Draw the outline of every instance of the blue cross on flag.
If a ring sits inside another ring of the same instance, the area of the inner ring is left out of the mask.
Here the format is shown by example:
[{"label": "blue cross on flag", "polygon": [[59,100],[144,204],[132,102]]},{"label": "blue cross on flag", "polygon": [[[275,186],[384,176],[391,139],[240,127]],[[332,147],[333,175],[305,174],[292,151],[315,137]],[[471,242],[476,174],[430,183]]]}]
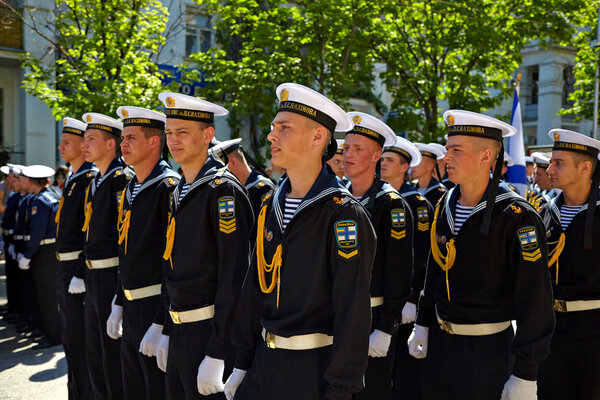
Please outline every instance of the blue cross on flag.
[{"label": "blue cross on flag", "polygon": [[521,246],[525,250],[529,250],[537,248],[538,244],[535,229],[533,226],[523,228],[519,229],[518,234]]},{"label": "blue cross on flag", "polygon": [[235,204],[234,197],[229,196],[219,198],[218,202],[219,208],[219,215],[221,219],[230,219],[234,217],[235,213]]},{"label": "blue cross on flag", "polygon": [[356,222],[352,220],[345,220],[336,222],[335,227],[336,237],[339,248],[351,248],[357,246],[357,239]]},{"label": "blue cross on flag", "polygon": [[405,213],[403,209],[395,209],[391,210],[391,218],[393,227],[404,227],[405,223]]}]

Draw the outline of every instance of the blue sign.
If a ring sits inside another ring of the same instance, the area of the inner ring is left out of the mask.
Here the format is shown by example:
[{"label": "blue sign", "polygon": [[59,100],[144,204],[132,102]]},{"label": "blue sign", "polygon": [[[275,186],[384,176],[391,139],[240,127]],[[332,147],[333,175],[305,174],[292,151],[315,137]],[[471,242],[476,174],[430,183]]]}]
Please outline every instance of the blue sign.
[{"label": "blue sign", "polygon": [[204,77],[204,72],[200,71],[199,72],[201,79],[200,81],[195,81],[183,83],[181,82],[185,80],[186,73],[190,72],[190,70],[165,64],[159,64],[158,67],[160,71],[165,73],[165,76],[161,79],[164,85],[169,85],[173,82],[177,82],[179,84],[177,89],[180,93],[193,96],[201,96],[201,89],[205,87],[206,83]]}]

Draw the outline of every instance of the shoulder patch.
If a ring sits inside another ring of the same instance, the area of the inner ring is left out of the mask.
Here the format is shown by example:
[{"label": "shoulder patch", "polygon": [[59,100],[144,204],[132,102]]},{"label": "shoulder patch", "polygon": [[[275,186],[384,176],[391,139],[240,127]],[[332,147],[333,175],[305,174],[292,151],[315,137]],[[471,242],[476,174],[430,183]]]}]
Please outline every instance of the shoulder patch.
[{"label": "shoulder patch", "polygon": [[336,204],[340,205],[345,204],[349,200],[348,196],[334,196],[333,198],[332,196],[332,201]]},{"label": "shoulder patch", "polygon": [[89,178],[92,176],[91,172],[87,172],[89,173],[86,173],[86,177]]},{"label": "shoulder patch", "polygon": [[427,207],[418,207],[417,210],[417,229],[420,231],[424,232],[428,230],[429,230],[429,216],[428,212]]},{"label": "shoulder patch", "polygon": [[357,255],[358,251],[357,246],[358,240],[357,225],[355,220],[342,220],[336,222],[334,228],[336,236],[336,240],[338,245],[338,255],[345,259],[349,259]]},{"label": "shoulder patch", "polygon": [[37,213],[37,206],[33,206],[31,210],[31,214],[34,215]]},{"label": "shoulder patch", "polygon": [[425,199],[424,197],[419,194],[417,194],[416,197],[419,201],[424,201]]},{"label": "shoulder patch", "polygon": [[219,217],[222,219],[231,219],[235,217],[235,201],[234,197],[230,196],[226,196],[218,198]]},{"label": "shoulder patch", "polygon": [[401,228],[405,226],[406,220],[405,213],[404,209],[398,208],[396,208],[391,210],[391,216],[392,226],[395,228]]},{"label": "shoulder patch", "polygon": [[260,181],[259,181],[257,185],[260,189],[261,188],[265,186],[265,183]]},{"label": "shoulder patch", "polygon": [[399,199],[401,196],[396,193],[392,192],[390,193],[388,193],[389,198],[392,199]]},{"label": "shoulder patch", "polygon": [[531,226],[527,226],[518,230],[517,233],[521,248],[524,261],[534,262],[541,258],[541,252],[537,238],[535,227]]}]

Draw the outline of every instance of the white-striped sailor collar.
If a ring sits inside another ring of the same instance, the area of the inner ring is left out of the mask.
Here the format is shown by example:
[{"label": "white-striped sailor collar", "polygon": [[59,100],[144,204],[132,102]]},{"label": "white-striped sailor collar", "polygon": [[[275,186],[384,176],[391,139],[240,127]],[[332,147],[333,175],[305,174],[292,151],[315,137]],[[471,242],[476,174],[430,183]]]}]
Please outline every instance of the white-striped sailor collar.
[{"label": "white-striped sailor collar", "polygon": [[426,194],[440,187],[444,189],[445,192],[446,188],[446,187],[436,179],[432,177],[430,181],[428,186],[424,192],[424,194]]},{"label": "white-striped sailor collar", "polygon": [[[186,198],[190,198],[189,194],[195,189],[204,184],[220,176],[226,175],[228,176],[232,175],[223,164],[215,159],[212,155],[209,154],[204,164],[196,176],[193,182],[190,184],[185,196],[182,200],[182,203]],[[179,208],[179,197],[183,187],[185,184],[185,176],[182,175],[179,183],[173,193],[175,208]]]},{"label": "white-striped sailor collar", "polygon": [[[560,207],[564,204],[564,196],[563,192],[561,192],[550,200],[551,213],[556,217],[556,221],[560,223],[561,219]],[[573,217],[573,219],[581,213],[587,210],[589,204],[587,198],[585,204],[583,204],[579,210]],[[600,200],[596,201],[597,206],[600,206]]]},{"label": "white-striped sailor collar", "polygon": [[58,200],[56,196],[52,193],[51,193],[49,188],[47,187],[43,187],[34,197],[38,198],[43,201],[46,200],[47,202],[54,203],[58,202]]},{"label": "white-striped sailor collar", "polygon": [[92,182],[91,193],[93,195],[98,187],[104,182],[106,177],[111,176],[115,171],[123,169],[128,167],[121,158],[117,156],[113,159],[109,165],[105,174],[101,176],[98,172]]},{"label": "white-striped sailor collar", "polygon": [[[455,215],[457,201],[460,193],[460,185],[457,185],[448,191],[445,198],[444,206],[446,217],[446,221],[448,225],[450,232],[454,232],[454,213]],[[523,198],[510,189],[506,183],[500,181],[494,204],[511,199],[521,199]],[[487,198],[489,187],[489,183],[481,199],[464,222],[463,225],[473,216],[485,210],[487,203]]]},{"label": "white-striped sailor collar", "polygon": [[406,181],[404,181],[398,192],[405,198],[411,196],[421,194],[415,188]]},{"label": "white-striped sailor collar", "polygon": [[66,188],[70,182],[80,176],[84,175],[89,172],[93,172],[97,174],[98,170],[93,163],[85,161],[76,172],[72,173],[69,174],[66,180],[64,188],[65,187]]},{"label": "white-striped sailor collar", "polygon": [[[379,198],[384,195],[390,193],[394,193],[398,195],[399,195],[398,191],[397,191],[388,183],[386,181],[380,180],[379,183],[379,187],[376,195],[376,199]],[[370,197],[369,195],[371,191],[371,187],[361,199],[360,202],[364,207],[368,204]],[[349,187],[349,191],[351,192],[351,184]]]},{"label": "white-striped sailor collar", "polygon": [[[288,223],[288,227],[300,212],[323,199],[337,194],[351,196],[351,193],[338,181],[336,176],[330,174],[324,165],[312,186],[297,208],[294,214]],[[273,200],[273,209],[281,232],[283,232],[283,213],[286,195],[291,190],[291,185],[288,177],[286,176],[277,187]]]},{"label": "white-striped sailor collar", "polygon": [[253,167],[251,167],[251,172],[247,179],[246,183],[244,186],[247,190],[253,187],[257,184],[262,181],[270,183],[271,188],[272,187],[274,186],[272,182],[268,178],[261,174]]},{"label": "white-striped sailor collar", "polygon": [[[179,174],[171,169],[170,165],[165,161],[161,158],[156,164],[150,174],[140,186],[136,198],[144,190],[151,186],[155,183],[161,181],[166,178],[170,177],[179,179]],[[129,182],[125,193],[128,204],[131,204],[132,200],[132,195],[135,184],[138,183],[137,176],[134,176]]]}]

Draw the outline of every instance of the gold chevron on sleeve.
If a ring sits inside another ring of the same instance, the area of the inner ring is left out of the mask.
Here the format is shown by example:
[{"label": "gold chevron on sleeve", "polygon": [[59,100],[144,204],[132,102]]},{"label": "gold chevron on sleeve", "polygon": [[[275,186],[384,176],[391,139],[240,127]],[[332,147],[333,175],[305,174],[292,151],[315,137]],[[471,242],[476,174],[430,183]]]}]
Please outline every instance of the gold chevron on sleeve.
[{"label": "gold chevron on sleeve", "polygon": [[227,220],[219,219],[219,227],[220,231],[226,234],[230,234],[236,230],[236,219],[234,218],[235,219]]},{"label": "gold chevron on sleeve", "polygon": [[429,228],[429,222],[418,222],[418,223],[417,227],[419,231],[427,231]]},{"label": "gold chevron on sleeve", "polygon": [[338,250],[338,254],[342,257],[346,259],[349,259],[357,255],[358,253],[358,249],[356,249],[348,253],[343,252],[342,250]]},{"label": "gold chevron on sleeve", "polygon": [[391,237],[398,240],[406,237],[406,230],[396,231],[398,230],[391,229]]},{"label": "gold chevron on sleeve", "polygon": [[525,261],[534,262],[541,258],[541,253],[540,248],[539,248],[534,251],[530,252],[524,251],[522,253],[523,258]]}]

